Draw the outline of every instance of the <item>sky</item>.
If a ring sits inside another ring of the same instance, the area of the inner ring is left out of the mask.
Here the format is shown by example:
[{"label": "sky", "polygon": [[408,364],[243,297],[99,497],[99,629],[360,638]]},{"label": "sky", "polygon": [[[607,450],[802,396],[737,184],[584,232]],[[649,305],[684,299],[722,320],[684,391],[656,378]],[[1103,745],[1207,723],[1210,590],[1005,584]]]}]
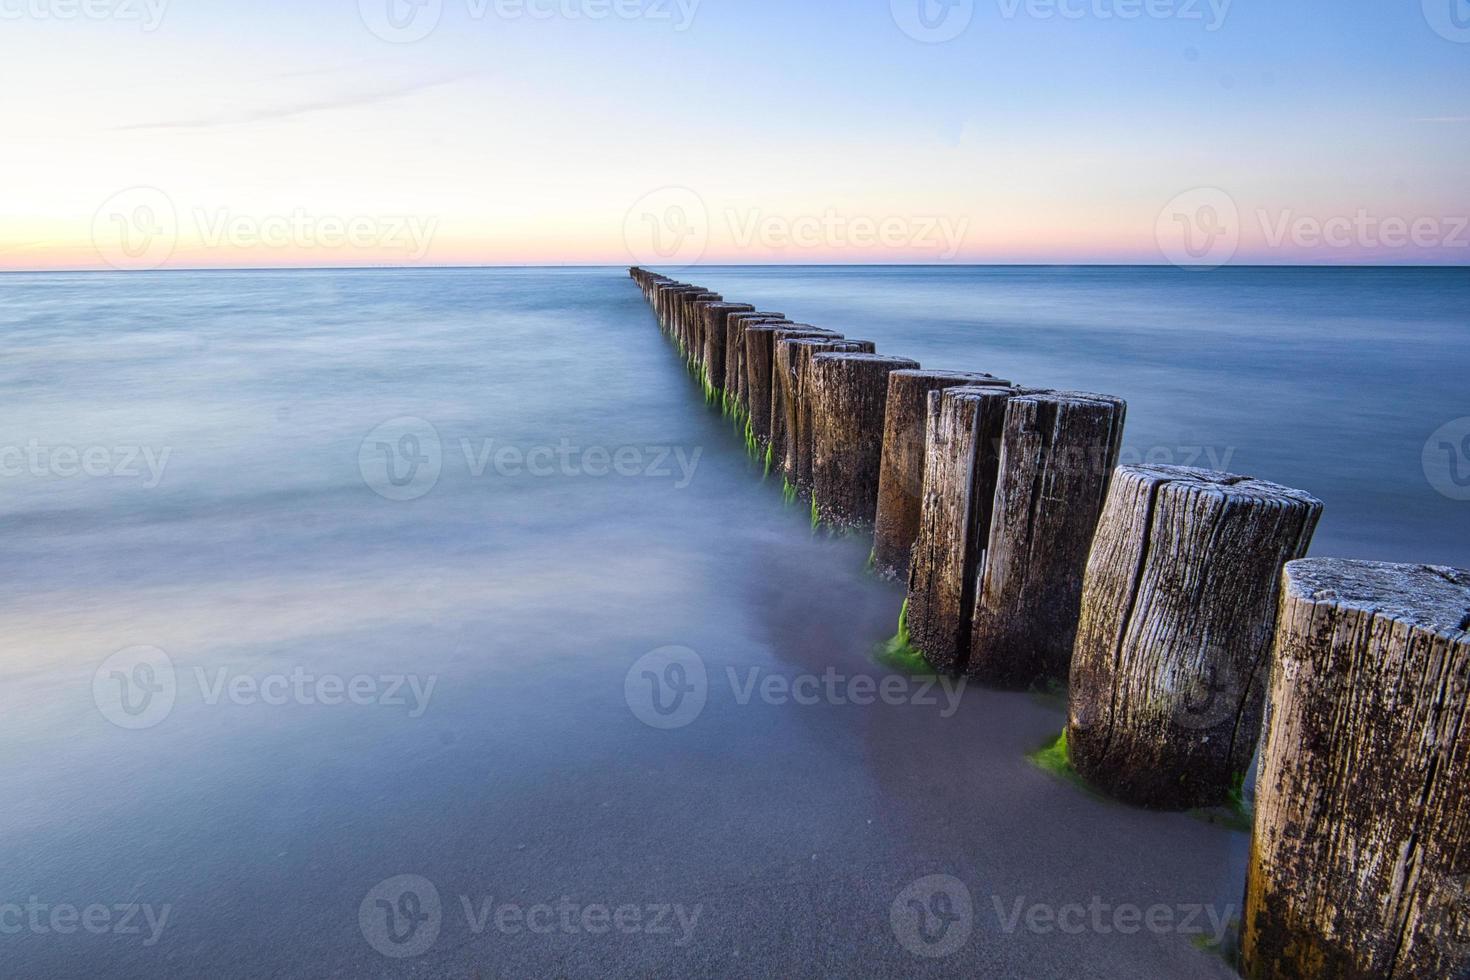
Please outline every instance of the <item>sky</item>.
[{"label": "sky", "polygon": [[294,0],[0,0],[0,270],[416,265],[794,263],[1470,264],[1470,0],[849,0]]}]

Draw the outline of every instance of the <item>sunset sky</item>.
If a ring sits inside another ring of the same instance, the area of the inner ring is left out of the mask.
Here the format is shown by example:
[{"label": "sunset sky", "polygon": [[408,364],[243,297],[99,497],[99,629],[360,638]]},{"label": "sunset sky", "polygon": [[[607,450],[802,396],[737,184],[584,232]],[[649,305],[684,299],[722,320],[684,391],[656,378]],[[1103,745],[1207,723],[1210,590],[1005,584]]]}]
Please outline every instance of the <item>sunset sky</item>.
[{"label": "sunset sky", "polygon": [[320,0],[0,0],[0,114],[5,136],[0,162],[0,269],[713,262],[1053,262],[1468,263],[1470,251],[1470,5],[1463,0],[1058,0],[1013,0],[792,3],[788,0]]}]

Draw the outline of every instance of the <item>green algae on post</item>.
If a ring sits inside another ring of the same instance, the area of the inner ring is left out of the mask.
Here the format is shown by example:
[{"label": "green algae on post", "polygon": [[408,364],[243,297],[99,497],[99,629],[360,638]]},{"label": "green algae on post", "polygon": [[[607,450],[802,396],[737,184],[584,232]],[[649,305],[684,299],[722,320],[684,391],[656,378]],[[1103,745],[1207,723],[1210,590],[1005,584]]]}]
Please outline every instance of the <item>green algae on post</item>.
[{"label": "green algae on post", "polygon": [[908,601],[905,600],[899,614],[897,634],[879,648],[876,658],[878,663],[900,672],[917,676],[933,676],[937,673],[924,657],[921,651],[911,645],[907,621]]},{"label": "green algae on post", "polygon": [[1039,768],[1075,786],[1097,799],[1112,802],[1109,798],[1090,786],[1072,766],[1068,746],[1067,733],[1065,728],[1058,738],[1048,743],[1038,750],[1027,755],[1027,760]]}]

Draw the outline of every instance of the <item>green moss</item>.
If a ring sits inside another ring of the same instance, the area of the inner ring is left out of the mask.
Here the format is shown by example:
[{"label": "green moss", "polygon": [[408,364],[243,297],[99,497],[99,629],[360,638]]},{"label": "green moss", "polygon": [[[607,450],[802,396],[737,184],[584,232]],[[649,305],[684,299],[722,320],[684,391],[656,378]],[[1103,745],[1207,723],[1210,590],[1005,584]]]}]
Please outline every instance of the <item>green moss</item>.
[{"label": "green moss", "polygon": [[1029,761],[1039,768],[1075,786],[1097,799],[1114,802],[1089,785],[1071,764],[1065,728],[1059,737],[1026,756]]},{"label": "green moss", "polygon": [[896,635],[879,647],[876,653],[875,660],[882,665],[899,672],[916,676],[933,676],[935,672],[925,659],[921,651],[911,645],[907,621],[908,602],[906,598],[900,611]]},{"label": "green moss", "polygon": [[782,490],[783,500],[787,505],[796,503],[798,495],[798,489],[783,476],[783,488]]},{"label": "green moss", "polygon": [[774,443],[767,445],[764,461],[763,478],[769,475],[774,462]]},{"label": "green moss", "polygon": [[821,525],[821,517],[815,493],[813,492],[810,503],[810,511],[811,527],[813,531],[817,530]]},{"label": "green moss", "polygon": [[870,552],[865,565],[865,571],[871,573],[875,571],[876,567],[876,550],[874,547]]}]

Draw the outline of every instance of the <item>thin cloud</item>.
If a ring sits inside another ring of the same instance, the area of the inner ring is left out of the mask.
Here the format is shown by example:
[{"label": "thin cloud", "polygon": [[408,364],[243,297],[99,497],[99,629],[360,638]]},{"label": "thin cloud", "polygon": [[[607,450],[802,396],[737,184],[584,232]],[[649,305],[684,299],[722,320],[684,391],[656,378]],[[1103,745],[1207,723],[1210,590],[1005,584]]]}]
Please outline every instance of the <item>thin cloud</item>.
[{"label": "thin cloud", "polygon": [[415,83],[374,92],[360,93],[318,100],[223,113],[202,118],[142,123],[113,127],[113,131],[199,130],[292,118],[308,114],[363,106],[396,100],[422,91],[455,83],[469,76],[458,76],[449,78]]}]

